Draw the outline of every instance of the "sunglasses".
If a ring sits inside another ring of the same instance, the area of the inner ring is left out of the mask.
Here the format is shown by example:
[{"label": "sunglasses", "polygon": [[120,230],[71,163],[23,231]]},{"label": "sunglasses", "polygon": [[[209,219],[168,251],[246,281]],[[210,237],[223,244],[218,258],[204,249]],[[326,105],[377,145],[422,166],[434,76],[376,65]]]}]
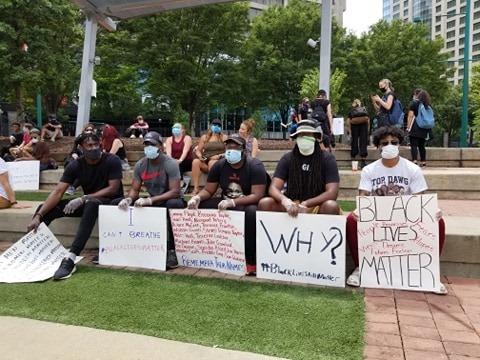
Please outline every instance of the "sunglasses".
[{"label": "sunglasses", "polygon": [[384,141],[380,143],[382,146],[386,146],[390,144],[393,145],[399,145],[399,141],[397,140],[394,140],[390,141]]}]

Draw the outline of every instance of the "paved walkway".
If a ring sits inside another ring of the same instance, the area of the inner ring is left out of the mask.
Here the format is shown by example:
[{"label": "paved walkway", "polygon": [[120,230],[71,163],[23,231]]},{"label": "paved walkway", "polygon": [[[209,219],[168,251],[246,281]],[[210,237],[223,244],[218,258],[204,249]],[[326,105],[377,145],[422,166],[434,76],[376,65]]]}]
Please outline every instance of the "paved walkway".
[{"label": "paved walkway", "polygon": [[161,339],[148,336],[95,329],[77,326],[65,325],[29,319],[10,317],[0,317],[1,359],[6,360],[54,359],[71,360],[83,360],[87,359],[104,360],[162,359],[175,360],[205,360],[218,359],[241,360],[274,360],[279,358],[244,352],[227,350]]},{"label": "paved walkway", "polygon": [[364,357],[368,359],[409,360],[471,360],[480,359],[480,279],[469,279],[449,277],[443,279],[449,290],[449,295],[443,296],[419,292],[400,291],[369,289],[365,289],[366,324]]}]

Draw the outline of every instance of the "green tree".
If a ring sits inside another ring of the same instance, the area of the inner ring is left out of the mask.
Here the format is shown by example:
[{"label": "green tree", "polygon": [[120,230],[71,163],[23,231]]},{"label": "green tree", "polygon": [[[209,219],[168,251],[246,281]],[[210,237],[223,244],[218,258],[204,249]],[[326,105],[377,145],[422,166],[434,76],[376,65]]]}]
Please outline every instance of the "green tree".
[{"label": "green tree", "polygon": [[458,86],[452,88],[447,94],[443,102],[437,104],[433,104],[435,115],[436,124],[435,129],[436,136],[443,137],[443,133],[447,133],[450,140],[460,135],[459,134],[461,119],[461,88]]},{"label": "green tree", "polygon": [[260,15],[254,19],[250,36],[247,41],[243,58],[244,73],[249,80],[248,93],[248,104],[251,108],[255,109],[265,106],[276,110],[280,113],[283,123],[287,122],[289,107],[297,104],[302,81],[306,73],[318,63],[318,53],[307,46],[306,42],[308,38],[317,38],[319,34],[319,8],[317,4],[301,0],[291,0],[286,7],[274,6],[269,8]]},{"label": "green tree", "polygon": [[35,1],[23,0],[10,1],[2,0],[0,4],[0,77],[2,81],[2,86],[8,89],[9,98],[15,99],[18,114],[22,117],[24,111],[26,98],[32,97],[39,88],[45,96],[45,104],[48,112],[56,112],[61,96],[72,93],[78,81],[79,57],[81,50],[81,40],[80,13],[68,0],[39,0]]},{"label": "green tree", "polygon": [[235,98],[236,80],[240,77],[235,68],[238,62],[238,57],[249,27],[247,2],[234,3],[205,6],[162,13],[148,18],[131,21],[129,25],[134,41],[136,62],[140,68],[146,92],[155,98],[164,98],[173,109],[179,106],[189,114],[189,125],[192,127],[195,114],[217,102],[221,102],[221,97]]},{"label": "green tree", "polygon": [[473,65],[472,71],[471,82],[470,101],[471,107],[473,111],[473,124],[474,138],[477,143],[480,143],[480,64]]},{"label": "green tree", "polygon": [[441,101],[447,94],[450,87],[447,81],[449,73],[446,60],[449,54],[441,53],[443,46],[443,39],[430,40],[428,30],[423,24],[414,24],[395,21],[388,23],[381,20],[359,39],[354,39],[351,35],[344,37],[343,47],[349,43],[352,47],[344,53],[344,58],[337,64],[348,76],[348,80],[345,85],[345,105],[349,104],[353,98],[358,98],[370,106],[369,95],[378,92],[378,81],[386,77],[392,81],[397,95],[404,105],[408,105],[413,90],[418,87],[424,88],[431,94],[434,104]]}]

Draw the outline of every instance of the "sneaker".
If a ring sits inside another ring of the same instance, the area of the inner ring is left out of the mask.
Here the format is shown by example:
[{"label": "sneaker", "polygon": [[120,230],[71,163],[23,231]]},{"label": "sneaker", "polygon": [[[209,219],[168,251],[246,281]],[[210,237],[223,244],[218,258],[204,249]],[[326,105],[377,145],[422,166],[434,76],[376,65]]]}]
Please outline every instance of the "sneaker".
[{"label": "sneaker", "polygon": [[246,266],[246,274],[250,276],[255,276],[256,274],[256,265],[252,265],[248,264]]},{"label": "sneaker", "polygon": [[66,191],[65,193],[68,195],[72,196],[76,194],[75,193],[76,190],[74,186],[70,185]]},{"label": "sneaker", "polygon": [[54,280],[60,280],[69,278],[76,271],[76,267],[74,261],[69,258],[64,258],[61,263],[59,267],[55,273],[53,277]]},{"label": "sneaker", "polygon": [[348,286],[359,287],[360,285],[359,273],[359,269],[357,266],[348,278],[346,282]]},{"label": "sneaker", "polygon": [[91,261],[93,264],[98,265],[99,263],[99,257],[98,255],[94,255],[91,260]]},{"label": "sneaker", "polygon": [[175,250],[168,250],[167,253],[166,269],[173,269],[178,267],[178,261],[176,255]]},{"label": "sneaker", "polygon": [[139,138],[143,138],[143,135],[141,134],[140,133]]},{"label": "sneaker", "polygon": [[448,294],[448,290],[447,289],[443,283],[440,283],[440,286],[438,291],[434,292],[435,294],[442,295],[446,295]]},{"label": "sneaker", "polygon": [[135,138],[135,135],[132,134],[130,137],[131,139]]}]

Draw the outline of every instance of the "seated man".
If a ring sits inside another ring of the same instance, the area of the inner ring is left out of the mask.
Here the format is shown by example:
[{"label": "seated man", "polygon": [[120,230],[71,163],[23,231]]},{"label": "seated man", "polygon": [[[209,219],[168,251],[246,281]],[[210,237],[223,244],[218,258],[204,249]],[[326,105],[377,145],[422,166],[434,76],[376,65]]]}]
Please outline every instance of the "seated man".
[{"label": "seated man", "polygon": [[[90,236],[98,216],[99,205],[106,204],[111,204],[113,199],[123,198],[122,175],[122,170],[120,161],[118,157],[101,151],[99,137],[94,134],[85,134],[81,144],[85,155],[68,164],[59,183],[46,200],[37,210],[28,227],[28,231],[37,229],[42,221],[48,226],[53,220],[66,216],[71,217],[81,217],[80,224],[70,249],[70,254],[62,261],[60,266],[54,275],[54,280],[65,279],[71,276],[76,269],[74,261],[83,249]],[[71,200],[62,200],[63,195],[69,186],[73,184],[76,180],[82,188],[85,195]]]},{"label": "seated man", "polygon": [[[146,134],[143,139],[145,156],[137,162],[135,166],[131,188],[127,198],[123,199],[118,205],[119,209],[127,210],[132,203],[138,207],[148,206],[163,207],[168,209],[185,207],[184,201],[180,196],[180,171],[177,161],[168,156],[163,153],[163,143],[162,138],[159,133],[152,131]],[[168,219],[167,224],[167,268],[174,268],[178,266],[175,250],[173,234],[170,221]],[[149,197],[138,197],[143,184],[149,194]]]},{"label": "seated man", "polygon": [[[340,214],[340,209],[336,201],[339,187],[339,174],[335,158],[331,153],[321,150],[319,142],[322,137],[322,131],[313,120],[303,120],[298,123],[297,131],[290,136],[297,141],[294,150],[284,154],[277,165],[269,190],[270,197],[262,199],[259,204],[259,210],[268,211],[288,212],[289,216],[296,217],[299,213]],[[286,191],[282,191],[286,182]]]},{"label": "seated man", "polygon": [[[399,155],[399,145],[403,142],[404,134],[402,130],[394,126],[379,128],[373,135],[373,143],[381,152],[381,159],[370,164],[362,169],[359,187],[359,196],[384,196],[407,195],[421,194],[428,189],[425,179],[420,167]],[[347,218],[346,233],[346,237],[355,266],[355,269],[347,280],[347,284],[351,286],[360,286],[357,223],[358,215],[356,209]],[[439,236],[440,254],[445,240],[445,225],[444,220],[440,218],[441,214],[437,211],[437,216],[439,219]],[[387,183],[380,181],[382,178],[387,179],[402,179],[402,183]],[[440,285],[440,294],[446,294],[447,290],[443,284]]]},{"label": "seated man", "polygon": [[[248,157],[246,153],[246,140],[235,134],[229,136],[225,141],[226,149],[225,158],[218,161],[214,164],[208,174],[207,183],[204,189],[203,189],[188,202],[188,208],[192,209],[201,208],[217,208],[220,210],[225,210],[230,209],[236,211],[245,211],[245,253],[247,265],[247,272],[251,273],[255,272],[256,256],[256,215],[257,205],[260,199],[265,195],[267,180],[267,174],[262,162],[257,159]],[[219,185],[223,193],[221,198],[213,198]]]},{"label": "seated man", "polygon": [[49,116],[48,114],[48,120],[47,124],[44,125],[41,130],[41,141],[44,141],[45,137],[50,139],[53,142],[57,139],[62,137],[63,135],[62,130],[62,126],[54,114],[50,114]]},{"label": "seated man", "polygon": [[1,149],[0,152],[0,157],[3,158],[4,156],[9,154],[9,149],[15,147],[19,146],[22,144],[23,140],[23,132],[22,132],[20,123],[14,121],[11,125],[11,132],[9,138],[9,144]]},{"label": "seated man", "polygon": [[149,127],[148,123],[144,120],[143,116],[139,115],[136,119],[134,123],[128,128],[126,132],[126,136],[128,136],[131,138],[137,138],[135,137],[143,138],[148,131]]}]

